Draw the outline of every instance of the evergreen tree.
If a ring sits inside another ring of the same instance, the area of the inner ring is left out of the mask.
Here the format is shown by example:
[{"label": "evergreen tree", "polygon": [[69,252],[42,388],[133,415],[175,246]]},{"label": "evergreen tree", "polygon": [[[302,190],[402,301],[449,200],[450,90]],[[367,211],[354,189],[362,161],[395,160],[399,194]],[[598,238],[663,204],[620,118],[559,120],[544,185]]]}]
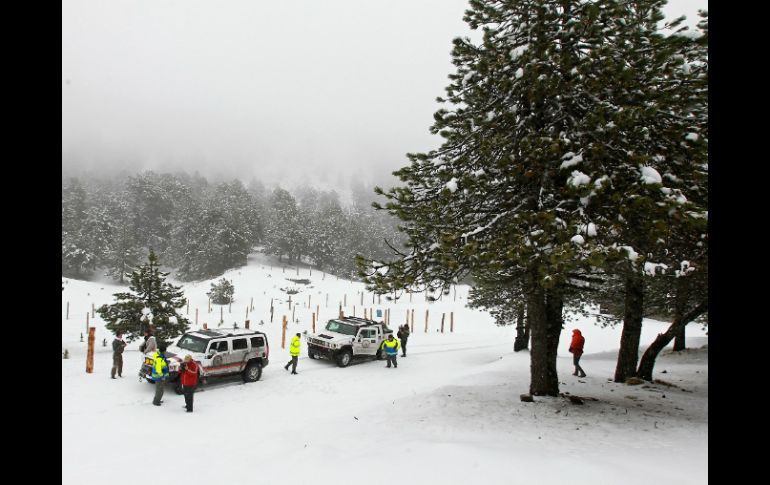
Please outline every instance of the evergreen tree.
[{"label": "evergreen tree", "polygon": [[[451,76],[445,101],[452,107],[438,110],[431,131],[446,138],[440,149],[422,154],[409,154],[411,165],[395,172],[404,185],[389,190],[385,209],[402,219],[408,251],[398,251],[396,261],[361,261],[362,273],[371,287],[381,292],[418,285],[441,290],[470,273],[479,281],[513,280],[526,297],[526,314],[531,333],[531,394],[557,396],[556,351],[562,326],[565,300],[575,279],[589,275],[609,264],[626,265],[635,284],[645,267],[634,262],[635,247],[647,249],[668,236],[665,225],[676,225],[692,208],[682,202],[682,185],[692,182],[701,158],[690,161],[684,129],[692,109],[689,86],[681,84],[683,41],[662,36],[658,27],[661,1],[579,0],[546,1],[530,0],[471,0],[465,19],[473,29],[482,27],[484,35],[479,46],[466,39],[455,39],[452,55],[458,71]],[[674,179],[681,176],[684,183],[664,186],[647,183],[655,177],[653,161]],[[646,242],[635,246],[634,235]]]},{"label": "evergreen tree", "polygon": [[171,339],[185,332],[189,327],[189,321],[177,312],[187,303],[181,287],[164,282],[169,273],[160,272],[158,258],[151,249],[148,257],[148,261],[131,274],[129,292],[115,293],[116,303],[102,306],[98,309],[99,316],[108,323],[104,326],[114,333],[123,333],[129,342],[140,338],[145,330],[152,325],[156,337],[161,340]]},{"label": "evergreen tree", "polygon": [[212,302],[218,304],[227,304],[232,303],[235,290],[233,284],[224,278],[222,278],[216,283],[211,283],[211,290],[207,294],[211,299]]}]

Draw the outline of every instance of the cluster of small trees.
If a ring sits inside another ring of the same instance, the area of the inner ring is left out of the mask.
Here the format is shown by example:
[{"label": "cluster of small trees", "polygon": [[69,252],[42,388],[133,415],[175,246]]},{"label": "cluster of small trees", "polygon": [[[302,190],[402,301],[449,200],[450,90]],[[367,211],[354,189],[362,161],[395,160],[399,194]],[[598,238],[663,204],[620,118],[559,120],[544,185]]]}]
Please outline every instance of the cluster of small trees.
[{"label": "cluster of small trees", "polygon": [[[489,309],[504,322],[525,311],[531,338],[531,395],[558,395],[556,353],[565,307],[581,309],[588,303],[615,302],[623,327],[615,381],[638,375],[651,380],[655,349],[694,319],[707,313],[708,233],[708,18],[704,11],[695,33],[681,26],[683,18],[664,26],[661,9],[666,0],[567,0],[547,2],[536,0],[472,0],[464,18],[471,28],[484,31],[481,42],[455,38],[452,54],[456,69],[431,131],[446,139],[438,150],[408,155],[412,164],[396,172],[403,185],[376,192],[389,198],[383,209],[401,219],[408,249],[388,259],[360,259],[360,271],[372,290],[384,292],[419,286],[440,290],[469,275],[473,282],[472,304]],[[637,368],[642,317],[654,307],[659,314],[672,315],[674,324]]]},{"label": "cluster of small trees", "polygon": [[126,274],[132,271],[151,249],[174,271],[176,278],[186,281],[215,277],[228,269],[246,264],[247,256],[257,245],[263,245],[265,252],[287,258],[290,264],[303,261],[335,274],[350,276],[355,270],[355,254],[362,254],[371,257],[387,254],[384,238],[396,232],[394,219],[375,212],[370,206],[370,201],[357,196],[349,207],[342,206],[336,193],[305,188],[299,191],[299,201],[280,186],[269,192],[260,182],[254,181],[246,187],[239,181],[215,184],[198,175],[145,173],[134,175],[120,175],[107,179],[62,178],[62,275],[76,278],[87,278],[101,270],[122,282]]}]

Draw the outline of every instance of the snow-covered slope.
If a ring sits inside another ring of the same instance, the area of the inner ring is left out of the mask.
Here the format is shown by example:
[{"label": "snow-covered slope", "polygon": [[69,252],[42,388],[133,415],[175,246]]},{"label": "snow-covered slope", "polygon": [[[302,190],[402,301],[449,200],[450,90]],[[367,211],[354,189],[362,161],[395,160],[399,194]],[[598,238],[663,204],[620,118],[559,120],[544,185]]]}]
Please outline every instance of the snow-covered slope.
[{"label": "snow-covered slope", "polygon": [[[397,369],[386,369],[384,362],[365,362],[342,369],[327,361],[308,360],[304,342],[296,377],[281,368],[288,359],[288,349],[281,350],[280,316],[293,316],[282,288],[299,288],[290,333],[311,329],[311,314],[319,305],[321,323],[337,315],[339,302],[347,300],[346,314],[361,316],[361,285],[304,268],[285,268],[256,253],[246,267],[226,273],[237,289],[231,313],[223,306],[224,323],[242,326],[253,297],[252,326],[268,333],[271,362],[258,383],[246,384],[235,378],[213,382],[195,396],[195,413],[184,413],[182,397],[167,389],[162,407],[151,406],[153,387],[137,378],[140,359],[137,341],[130,344],[124,356],[124,379],[110,380],[110,335],[97,315],[88,321],[98,329],[94,374],[85,374],[85,311],[113,301],[112,294],[126,287],[63,279],[62,306],[62,350],[67,349],[71,358],[62,361],[62,484],[132,484],[142,480],[183,484],[384,483],[500,484],[523,483],[564,484],[707,484],[708,432],[708,378],[707,339],[698,325],[688,328],[690,350],[677,355],[665,350],[656,367],[656,376],[674,385],[628,386],[611,382],[621,329],[601,328],[588,321],[567,325],[561,337],[558,366],[562,391],[588,398],[584,406],[571,405],[565,398],[537,398],[535,403],[523,403],[518,398],[529,386],[529,354],[511,352],[515,329],[495,327],[490,314],[465,308],[468,287],[460,287],[441,302],[427,303],[422,294],[372,306],[372,295],[364,293],[364,308],[391,309],[391,328],[404,323],[407,310],[415,309],[415,332]],[[220,305],[207,312],[209,281],[183,285],[191,302],[189,317],[216,327],[219,320]],[[586,338],[586,353],[580,362],[589,376],[580,380],[572,375],[571,355],[567,351],[572,328],[580,328]],[[667,324],[646,320],[641,343],[648,344]],[[294,284],[285,278],[311,279],[310,285]],[[270,298],[277,307],[274,322],[270,324]],[[442,313],[446,313],[445,333],[438,332]],[[454,312],[454,332],[449,334],[449,312]],[[430,312],[428,333],[424,332],[426,309]],[[65,318],[67,301],[70,305],[69,319]]]}]

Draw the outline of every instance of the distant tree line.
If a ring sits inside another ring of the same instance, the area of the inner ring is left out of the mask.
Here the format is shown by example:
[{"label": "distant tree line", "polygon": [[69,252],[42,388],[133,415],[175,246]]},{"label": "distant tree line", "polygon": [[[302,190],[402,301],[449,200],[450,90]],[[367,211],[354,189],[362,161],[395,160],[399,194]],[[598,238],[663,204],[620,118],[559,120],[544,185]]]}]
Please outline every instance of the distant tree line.
[{"label": "distant tree line", "polygon": [[336,192],[302,188],[292,194],[279,186],[271,190],[255,179],[245,186],[238,180],[213,184],[199,174],[147,172],[106,177],[62,178],[62,276],[87,279],[101,272],[123,282],[126,274],[135,270],[151,249],[182,282],[216,277],[229,269],[245,265],[248,254],[261,245],[265,253],[274,255],[290,264],[306,263],[330,273],[349,277],[355,274],[355,256],[377,257],[388,253],[387,237],[392,244],[400,237],[396,229],[396,219],[376,211],[371,206],[371,190],[363,186],[354,188],[352,203],[342,204]]}]

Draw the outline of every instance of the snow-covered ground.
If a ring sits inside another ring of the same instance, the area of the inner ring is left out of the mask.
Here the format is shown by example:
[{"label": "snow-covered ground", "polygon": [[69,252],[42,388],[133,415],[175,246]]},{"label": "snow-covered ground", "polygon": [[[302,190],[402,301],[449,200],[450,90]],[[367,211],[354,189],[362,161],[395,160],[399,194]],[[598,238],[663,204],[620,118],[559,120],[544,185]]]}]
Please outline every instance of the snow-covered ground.
[{"label": "snow-covered ground", "polygon": [[[62,484],[134,484],[140,482],[196,484],[333,484],[363,482],[370,484],[516,484],[703,484],[708,482],[708,361],[707,338],[699,325],[688,326],[688,351],[675,354],[666,349],[657,362],[655,376],[671,384],[629,386],[612,382],[621,328],[602,328],[585,319],[567,324],[561,336],[558,366],[562,391],[588,398],[584,406],[573,405],[563,398],[536,398],[536,403],[522,403],[519,398],[529,387],[529,353],[512,353],[514,327],[497,328],[489,314],[465,308],[468,288],[462,286],[439,302],[427,303],[422,294],[372,306],[372,295],[364,294],[364,308],[391,309],[391,328],[403,324],[408,310],[414,309],[415,329],[397,369],[386,369],[384,362],[368,361],[342,369],[327,361],[307,359],[304,339],[296,377],[281,368],[288,359],[288,349],[281,349],[280,316],[292,316],[283,288],[294,287],[300,290],[289,334],[311,329],[311,314],[319,305],[321,323],[337,315],[339,303],[347,298],[346,314],[362,316],[361,285],[304,268],[283,268],[262,255],[251,255],[248,266],[226,273],[236,290],[231,314],[224,306],[224,326],[242,325],[253,297],[252,326],[268,333],[271,360],[259,382],[244,385],[238,378],[213,381],[195,396],[195,412],[184,411],[183,398],[167,388],[161,408],[152,405],[153,386],[137,378],[141,358],[136,340],[124,352],[124,379],[110,380],[112,337],[97,314],[89,322],[97,328],[94,373],[85,374],[86,311],[113,300],[112,294],[126,288],[112,284],[62,279],[62,351],[67,348],[71,358],[62,360]],[[218,325],[220,305],[207,314],[209,281],[184,285],[194,329],[195,309],[199,309],[199,324]],[[572,328],[581,328],[587,342],[581,364],[589,376],[575,378],[568,347]],[[668,324],[646,320],[641,343],[647,346]],[[311,279],[311,285],[294,284],[285,278]],[[270,299],[275,298],[276,315],[270,324]],[[438,332],[442,313],[446,313],[445,333]],[[454,333],[449,333],[449,312],[454,312]],[[424,333],[426,309],[430,312],[428,333]],[[65,318],[67,301],[70,306],[69,319]]]}]

